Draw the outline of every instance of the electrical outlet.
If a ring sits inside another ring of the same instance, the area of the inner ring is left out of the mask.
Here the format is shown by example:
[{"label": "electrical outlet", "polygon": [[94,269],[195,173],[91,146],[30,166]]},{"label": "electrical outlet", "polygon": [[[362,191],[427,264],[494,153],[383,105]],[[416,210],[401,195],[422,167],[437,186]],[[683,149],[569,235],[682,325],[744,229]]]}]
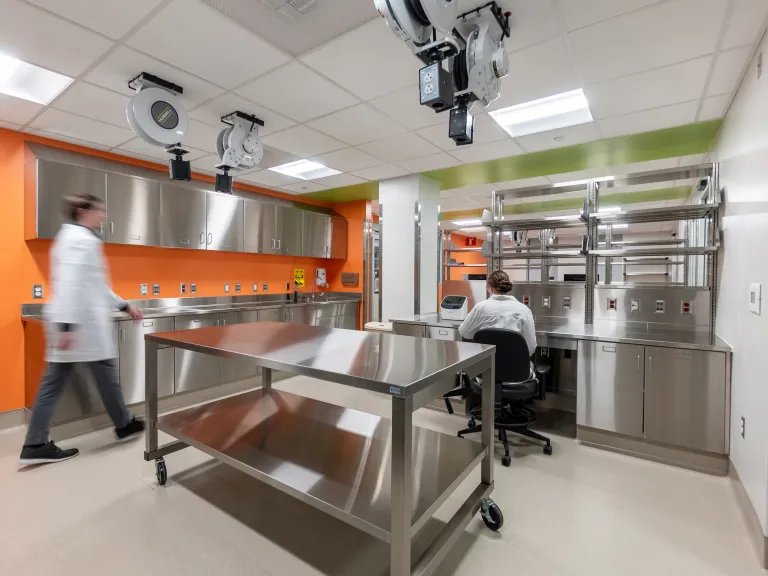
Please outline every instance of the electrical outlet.
[{"label": "electrical outlet", "polygon": [[542,299],[542,307],[546,308],[550,308],[550,297],[548,296],[543,296]]},{"label": "electrical outlet", "polygon": [[160,285],[158,284],[153,284],[152,291],[153,295],[156,296],[160,295]]},{"label": "electrical outlet", "polygon": [[640,310],[640,300],[638,299],[631,299],[630,302],[630,311],[633,312],[639,312]]},{"label": "electrical outlet", "polygon": [[197,287],[195,283],[191,283],[193,284],[190,284],[190,293],[192,294],[196,294],[197,290]]},{"label": "electrical outlet", "polygon": [[681,314],[684,315],[692,315],[692,305],[690,301],[681,301]]},{"label": "electrical outlet", "polygon": [[225,293],[229,293],[230,291],[230,284],[228,283],[224,283],[224,291]]},{"label": "electrical outlet", "polygon": [[566,296],[564,297],[563,298],[563,307],[566,311],[567,310],[571,309],[571,298],[570,296]]},{"label": "electrical outlet", "polygon": [[186,283],[180,283],[180,294],[184,295],[187,291],[187,287]]},{"label": "electrical outlet", "polygon": [[265,282],[263,284],[263,290],[265,293],[268,289],[268,284],[269,283]]},{"label": "electrical outlet", "polygon": [[665,312],[665,300],[656,300],[655,303],[655,313],[660,314],[664,314]]},{"label": "electrical outlet", "polygon": [[241,285],[240,283],[236,283],[235,286],[235,291],[236,293],[240,293],[241,291]]},{"label": "electrical outlet", "polygon": [[252,287],[252,291],[254,292],[258,292],[258,284],[257,282],[253,282]]},{"label": "electrical outlet", "polygon": [[147,296],[148,294],[148,284],[140,284],[140,295],[143,296]]},{"label": "electrical outlet", "polygon": [[741,416],[740,423],[740,434],[743,439],[745,438],[745,417]]},{"label": "electrical outlet", "polygon": [[33,294],[32,298],[35,299],[42,299],[44,295],[43,289],[43,285],[33,285]]},{"label": "electrical outlet", "polygon": [[613,311],[617,310],[617,298],[608,298],[607,301],[607,309],[609,310],[613,310]]}]

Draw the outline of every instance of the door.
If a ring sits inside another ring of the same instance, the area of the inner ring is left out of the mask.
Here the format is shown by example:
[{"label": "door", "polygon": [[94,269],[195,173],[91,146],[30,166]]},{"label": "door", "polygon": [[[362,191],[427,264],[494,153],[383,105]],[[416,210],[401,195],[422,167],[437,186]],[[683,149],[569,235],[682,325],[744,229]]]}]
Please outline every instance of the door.
[{"label": "door", "polygon": [[726,370],[725,353],[646,346],[645,412],[645,438],[663,443],[722,454],[727,453],[726,399]]},{"label": "door", "polygon": [[345,315],[337,317],[336,327],[341,329],[354,330],[358,330],[358,320],[357,315]]},{"label": "door", "polygon": [[244,208],[242,199],[230,195],[213,193],[208,192],[206,196],[206,230],[207,235],[206,246],[208,250],[214,250],[236,252],[243,252],[243,244]]},{"label": "door", "polygon": [[276,207],[272,204],[249,200],[244,202],[244,250],[251,253],[278,254],[276,223]]},{"label": "door", "polygon": [[[220,358],[220,377],[221,383],[233,382],[255,377],[259,374],[259,367],[253,361],[246,358]],[[220,325],[225,326],[246,323],[250,320],[246,311],[233,311],[219,314]]]},{"label": "door", "polygon": [[608,343],[602,342],[579,341],[578,346],[577,379],[577,424],[637,437],[643,437],[644,346]]},{"label": "door", "polygon": [[289,207],[279,206],[275,207],[277,233],[275,237],[277,242],[277,253],[284,255],[300,255],[302,247],[302,215],[303,211]]},{"label": "door", "polygon": [[102,200],[106,200],[106,173],[79,167],[42,160],[37,160],[36,195],[36,233],[30,238],[39,238],[50,239],[54,238],[63,223],[68,222],[63,213],[63,199],[68,196],[84,193],[92,194]]},{"label": "door", "polygon": [[284,320],[283,315],[283,308],[269,308],[271,309],[257,310],[257,321],[268,321],[279,322]]},{"label": "door", "polygon": [[[158,318],[139,321],[120,321],[119,326],[119,355],[121,360],[119,370],[121,387],[127,404],[135,404],[145,400],[145,335],[160,332],[173,331],[175,326],[174,318]],[[169,347],[163,347],[158,350],[158,398],[174,394],[174,349]]]},{"label": "door", "polygon": [[459,334],[457,329],[431,326],[426,326],[426,337],[429,338],[441,340],[459,341],[463,340]]},{"label": "door", "polygon": [[329,316],[327,317],[316,318],[316,326],[319,326],[327,328],[337,328],[337,317]]},{"label": "door", "polygon": [[[211,355],[175,348],[175,392],[185,392],[214,386],[219,383],[219,358]],[[195,329],[216,326],[219,322],[219,314],[205,314],[190,316],[175,316],[175,330],[181,330]]]},{"label": "door", "polygon": [[331,217],[331,235],[330,258],[345,260],[347,257],[347,249],[348,227],[346,219],[335,217]]},{"label": "door", "polygon": [[306,257],[327,258],[330,256],[331,237],[331,218],[325,215],[307,211],[302,211],[303,224],[302,245],[301,255]]},{"label": "door", "polygon": [[160,246],[161,242],[160,237],[160,184],[149,180],[108,173],[106,177],[106,222],[106,242],[122,244],[128,244],[148,246]]},{"label": "door", "polygon": [[206,192],[199,190],[164,183],[161,187],[161,244],[165,247],[195,249],[206,250]]},{"label": "door", "polygon": [[313,325],[315,318],[315,310],[313,306],[291,306],[282,308],[282,321],[296,324]]}]

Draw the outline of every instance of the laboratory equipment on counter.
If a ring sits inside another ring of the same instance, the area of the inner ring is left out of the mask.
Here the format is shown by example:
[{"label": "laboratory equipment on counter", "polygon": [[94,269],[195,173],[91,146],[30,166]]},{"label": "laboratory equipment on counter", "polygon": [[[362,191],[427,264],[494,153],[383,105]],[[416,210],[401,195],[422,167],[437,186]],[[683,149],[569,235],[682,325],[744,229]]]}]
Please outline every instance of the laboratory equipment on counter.
[{"label": "laboratory equipment on counter", "polygon": [[443,318],[450,320],[463,320],[467,317],[468,311],[468,299],[466,296],[456,295],[450,295],[443,298],[440,305],[440,312]]}]

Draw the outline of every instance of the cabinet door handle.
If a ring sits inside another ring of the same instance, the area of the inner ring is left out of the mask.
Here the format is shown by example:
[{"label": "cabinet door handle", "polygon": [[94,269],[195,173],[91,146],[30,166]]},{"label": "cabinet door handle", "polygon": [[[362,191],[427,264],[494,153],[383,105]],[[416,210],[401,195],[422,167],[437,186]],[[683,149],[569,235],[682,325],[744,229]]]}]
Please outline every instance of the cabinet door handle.
[{"label": "cabinet door handle", "polygon": [[103,222],[99,224],[99,232],[103,237],[104,231],[104,224]]},{"label": "cabinet door handle", "polygon": [[114,233],[114,222],[110,222],[110,234],[113,235]]},{"label": "cabinet door handle", "polygon": [[649,371],[652,371],[652,357],[650,356],[648,357],[649,363]]},{"label": "cabinet door handle", "polygon": [[277,244],[277,248],[278,250],[281,249],[281,240],[279,239],[276,240]]},{"label": "cabinet door handle", "polygon": [[120,342],[125,342],[125,329],[121,329],[120,332]]},{"label": "cabinet door handle", "polygon": [[209,246],[212,242],[212,233],[208,233],[207,238],[208,236],[208,244]]},{"label": "cabinet door handle", "polygon": [[641,356],[639,353],[637,356],[637,371],[640,372],[640,371],[641,365],[640,367]]},{"label": "cabinet door handle", "polygon": [[271,244],[271,248],[274,249],[275,249],[276,245],[276,243],[275,239],[272,239]]},{"label": "cabinet door handle", "polygon": [[202,232],[200,234],[200,244],[204,244],[205,242],[204,238],[205,234],[206,233]]}]

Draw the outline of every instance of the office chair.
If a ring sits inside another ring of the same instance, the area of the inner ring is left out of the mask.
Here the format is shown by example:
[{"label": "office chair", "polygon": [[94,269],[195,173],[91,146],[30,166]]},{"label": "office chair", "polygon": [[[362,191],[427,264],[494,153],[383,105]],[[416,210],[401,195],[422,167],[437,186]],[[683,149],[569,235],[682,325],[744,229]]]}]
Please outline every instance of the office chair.
[{"label": "office chair", "polygon": [[[499,439],[503,443],[505,452],[501,462],[505,466],[510,466],[511,460],[507,431],[526,437],[545,442],[544,453],[548,455],[553,454],[550,439],[529,429],[528,426],[536,421],[536,414],[524,404],[535,398],[543,398],[541,376],[550,370],[550,365],[538,365],[535,371],[531,369],[527,343],[521,333],[508,330],[496,329],[486,329],[477,332],[472,341],[478,343],[496,345],[495,362],[495,429],[499,431]],[[454,413],[449,398],[464,398],[467,402],[467,412],[470,416],[468,427],[458,432],[458,437],[482,431],[482,424],[478,425],[476,421],[481,419],[481,405],[482,384],[479,378],[471,382],[467,375],[462,373],[460,387],[445,394],[444,397],[449,413]]]}]

